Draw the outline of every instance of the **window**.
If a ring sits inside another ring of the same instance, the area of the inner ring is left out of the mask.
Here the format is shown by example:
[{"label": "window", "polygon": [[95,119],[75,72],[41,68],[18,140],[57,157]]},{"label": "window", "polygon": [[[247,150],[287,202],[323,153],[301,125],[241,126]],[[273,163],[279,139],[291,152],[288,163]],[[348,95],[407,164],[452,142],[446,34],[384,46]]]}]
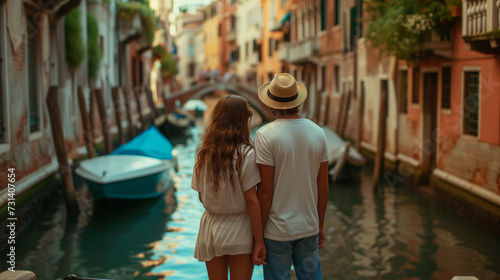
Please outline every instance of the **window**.
[{"label": "window", "polygon": [[327,19],[326,12],[327,14],[326,2],[325,0],[321,0],[320,7],[321,18],[321,22],[320,27],[321,25],[321,31],[326,30],[326,25]]},{"label": "window", "polygon": [[400,100],[400,113],[407,113],[408,111],[408,71],[406,70],[402,70],[400,71],[399,80]]},{"label": "window", "polygon": [[273,46],[273,39],[271,38],[269,38],[269,56],[270,58],[273,54],[274,49]]},{"label": "window", "polygon": [[357,7],[358,7],[357,22],[357,32],[358,38],[364,37],[363,36],[363,4],[364,0],[358,0]]},{"label": "window", "polygon": [[335,0],[334,3],[335,7],[333,8],[335,8],[334,21],[334,25],[339,25],[340,21],[340,9],[339,2],[340,2],[339,0]]},{"label": "window", "polygon": [[188,77],[194,77],[195,73],[195,63],[192,62],[188,64]]},{"label": "window", "polygon": [[248,58],[248,51],[249,47],[249,43],[248,40],[245,44],[245,57]]},{"label": "window", "polygon": [[334,88],[336,93],[339,93],[340,81],[340,69],[338,65],[335,65],[334,68]]},{"label": "window", "polygon": [[420,71],[419,67],[413,67],[413,82],[412,99],[412,103],[414,104],[418,104],[419,102],[419,81]]},{"label": "window", "polygon": [[355,45],[357,37],[357,8],[356,6],[350,9],[350,49],[351,51],[354,50]]},{"label": "window", "polygon": [[441,108],[444,109],[451,109],[451,69],[450,65],[442,68],[442,89]]},{"label": "window", "polygon": [[40,111],[39,106],[40,104],[38,91],[37,70],[37,36],[30,29],[39,25],[34,22],[34,20],[31,16],[27,16],[27,50],[27,68],[28,72],[29,104],[29,119],[30,133],[32,133],[40,130],[40,124],[39,115]]},{"label": "window", "polygon": [[132,57],[132,84],[134,88],[137,86],[137,82],[136,78],[137,74],[136,57],[134,57],[136,56]]},{"label": "window", "polygon": [[478,136],[478,128],[479,106],[479,71],[473,71],[469,72],[464,72],[464,98],[463,102],[464,106],[463,115],[463,133],[469,135]]},{"label": "window", "polygon": [[192,57],[193,56],[195,55],[195,50],[194,39],[192,38],[189,39],[188,48],[188,55]]},{"label": "window", "polygon": [[6,77],[6,72],[4,66],[4,58],[5,60],[4,53],[4,36],[5,32],[4,25],[5,27],[4,20],[4,5],[0,3],[0,144],[7,143],[7,128],[6,119],[8,115],[6,112],[5,104],[7,103],[5,98],[6,92],[4,89],[4,77]]},{"label": "window", "polygon": [[326,90],[326,76],[327,68],[326,66],[322,66],[321,69],[322,74],[321,77],[322,79],[321,84],[322,84],[321,88],[324,93]]}]

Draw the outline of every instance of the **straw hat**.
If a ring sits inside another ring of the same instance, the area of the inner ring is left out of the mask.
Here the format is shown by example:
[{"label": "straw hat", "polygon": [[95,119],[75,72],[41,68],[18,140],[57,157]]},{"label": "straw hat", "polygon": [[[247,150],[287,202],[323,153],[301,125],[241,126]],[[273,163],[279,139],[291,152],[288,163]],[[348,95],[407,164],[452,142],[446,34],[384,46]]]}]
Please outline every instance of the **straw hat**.
[{"label": "straw hat", "polygon": [[275,109],[288,109],[296,107],[303,103],[307,96],[307,90],[304,85],[299,82],[297,82],[293,76],[287,73],[279,73],[281,74],[276,74],[272,81],[264,84],[258,89],[258,98],[266,105]]}]

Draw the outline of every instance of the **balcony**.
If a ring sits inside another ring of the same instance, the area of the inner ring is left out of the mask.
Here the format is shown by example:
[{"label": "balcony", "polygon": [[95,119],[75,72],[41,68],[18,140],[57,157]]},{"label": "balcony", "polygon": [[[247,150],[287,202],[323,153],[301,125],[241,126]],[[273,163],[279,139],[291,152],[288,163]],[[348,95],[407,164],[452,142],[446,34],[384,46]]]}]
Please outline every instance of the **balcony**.
[{"label": "balcony", "polygon": [[306,39],[298,43],[296,43],[290,46],[288,62],[292,63],[297,63],[304,62],[311,59],[315,53],[319,51],[319,45],[320,41],[318,36],[318,38],[312,38]]},{"label": "balcony", "polygon": [[288,42],[283,42],[279,45],[278,52],[278,59],[281,61],[288,61],[289,57],[290,49],[290,43]]},{"label": "balcony", "polygon": [[500,14],[500,1],[496,0],[464,0],[462,3],[463,16],[462,14],[462,37],[469,49],[488,54],[494,54],[500,52],[500,28],[499,24]]},{"label": "balcony", "polygon": [[416,50],[416,54],[423,57],[427,55],[430,55],[452,59],[453,57],[453,46],[451,38],[451,32],[446,35],[439,35],[434,31],[430,31],[425,37],[423,43]]},{"label": "balcony", "polygon": [[230,29],[232,30],[229,30],[226,36],[226,41],[231,42],[236,41],[236,33],[235,29]]},{"label": "balcony", "polygon": [[247,62],[248,60],[248,63],[252,66],[257,66],[259,63],[259,57],[258,52],[252,52],[248,57]]},{"label": "balcony", "polygon": [[139,13],[136,13],[135,15],[130,18],[120,18],[119,24],[120,28],[120,32],[119,36],[122,43],[127,43],[134,40],[139,38],[142,34],[142,25]]}]

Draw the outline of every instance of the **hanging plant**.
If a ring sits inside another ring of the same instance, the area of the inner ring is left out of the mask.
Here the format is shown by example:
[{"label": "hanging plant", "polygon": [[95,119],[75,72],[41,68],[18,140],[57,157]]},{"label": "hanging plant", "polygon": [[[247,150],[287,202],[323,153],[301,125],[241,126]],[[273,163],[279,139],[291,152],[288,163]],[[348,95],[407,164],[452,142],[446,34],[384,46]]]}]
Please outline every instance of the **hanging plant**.
[{"label": "hanging plant", "polygon": [[131,20],[138,12],[141,19],[141,23],[143,28],[143,36],[148,44],[152,44],[154,40],[155,34],[157,27],[157,20],[154,12],[147,3],[135,2],[130,2],[126,3],[119,3],[119,18],[126,20]]},{"label": "hanging plant", "polygon": [[178,73],[177,64],[172,54],[168,52],[164,58],[160,60],[161,66],[161,72],[163,76],[169,77],[177,74]]},{"label": "hanging plant", "polygon": [[69,67],[70,71],[76,70],[81,63],[85,57],[85,46],[83,42],[82,33],[82,27],[79,19],[80,15],[80,10],[76,8],[66,15],[64,23],[65,25],[65,57]]},{"label": "hanging plant", "polygon": [[95,18],[91,15],[87,13],[87,44],[88,66],[88,73],[90,78],[96,78],[99,72],[101,56],[99,44],[99,37],[98,24]]},{"label": "hanging plant", "polygon": [[167,51],[164,46],[160,45],[157,45],[152,48],[153,54],[154,59],[158,59],[160,61],[161,67],[161,72],[163,76],[167,77],[175,75],[178,73],[177,64],[172,54]]},{"label": "hanging plant", "polygon": [[367,30],[366,38],[371,42],[373,46],[379,49],[382,55],[393,55],[401,59],[411,61],[415,59],[414,53],[423,42],[433,29],[438,35],[443,36],[448,35],[451,29],[452,17],[450,9],[452,4],[460,0],[435,1],[429,0],[407,0],[403,1],[395,0],[372,0],[368,6],[369,14],[371,15],[370,24]]}]

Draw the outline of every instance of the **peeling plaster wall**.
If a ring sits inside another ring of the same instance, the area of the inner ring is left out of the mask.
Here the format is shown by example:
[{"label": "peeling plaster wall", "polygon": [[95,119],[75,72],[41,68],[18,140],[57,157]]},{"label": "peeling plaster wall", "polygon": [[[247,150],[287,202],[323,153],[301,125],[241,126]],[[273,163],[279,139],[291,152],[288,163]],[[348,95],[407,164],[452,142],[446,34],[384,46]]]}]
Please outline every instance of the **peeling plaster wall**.
[{"label": "peeling plaster wall", "polygon": [[[49,120],[45,103],[45,99],[49,85],[49,69],[48,56],[44,54],[48,45],[49,37],[48,27],[46,17],[42,16],[39,28],[35,30],[29,29],[30,33],[25,36],[17,49],[14,48],[9,36],[6,36],[6,40],[5,45],[7,49],[6,65],[8,70],[6,77],[8,87],[6,92],[8,101],[6,105],[9,109],[9,113],[8,120],[10,129],[8,142],[12,145],[10,150],[0,154],[0,166],[5,169],[12,168],[16,168],[16,181],[19,181],[34,171],[49,163],[54,153],[51,140]],[[27,56],[26,39],[28,35],[31,36],[37,36],[37,45],[36,52],[38,78],[37,83],[39,97],[38,102],[40,113],[40,131],[30,135],[29,126],[29,86],[27,64]],[[4,189],[7,185],[6,178],[0,178],[1,188]],[[10,14],[7,16],[25,17],[24,11],[22,15],[14,15]]]}]

